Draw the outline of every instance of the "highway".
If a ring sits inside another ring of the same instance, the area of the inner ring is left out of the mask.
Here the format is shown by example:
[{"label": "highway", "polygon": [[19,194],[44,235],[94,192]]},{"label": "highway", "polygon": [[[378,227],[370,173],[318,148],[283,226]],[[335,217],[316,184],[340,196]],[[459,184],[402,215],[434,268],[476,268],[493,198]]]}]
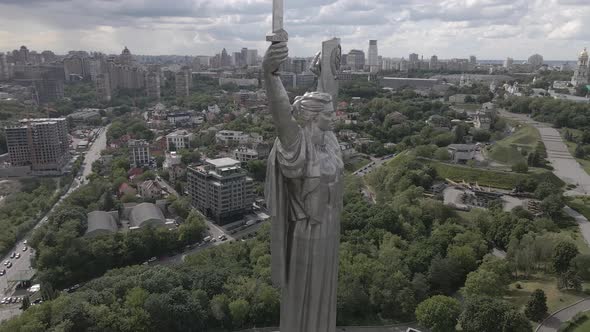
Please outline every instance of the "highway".
[{"label": "highway", "polygon": [[[30,248],[26,251],[22,251],[24,245],[22,239],[2,260],[2,265],[0,265],[0,269],[6,269],[6,274],[0,277],[0,288],[2,291],[2,297],[13,296],[18,295],[22,296],[22,290],[15,293],[14,284],[10,288],[7,281],[12,279],[20,272],[33,270],[31,263],[31,257],[33,253]],[[56,203],[52,208],[37,224],[34,228],[35,230],[48,220],[48,216],[73,192],[80,187],[82,181],[86,179],[88,175],[92,172],[92,163],[98,159],[102,150],[106,149],[106,137],[108,126],[101,130],[98,136],[92,144],[88,152],[86,153],[82,171],[74,179],[69,189]],[[17,304],[11,305],[0,305],[0,321],[7,319],[20,313],[20,310],[14,310],[21,305]],[[10,253],[17,252],[22,256],[18,259],[10,259]],[[6,268],[3,264],[7,260],[11,261],[13,265],[11,268]],[[29,237],[31,233],[30,231],[25,238]]]}]

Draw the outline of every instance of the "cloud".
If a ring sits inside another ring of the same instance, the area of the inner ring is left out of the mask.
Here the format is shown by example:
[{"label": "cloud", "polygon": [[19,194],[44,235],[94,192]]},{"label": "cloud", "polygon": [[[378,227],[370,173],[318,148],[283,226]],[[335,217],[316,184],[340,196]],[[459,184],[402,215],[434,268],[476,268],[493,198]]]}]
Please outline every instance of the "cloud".
[{"label": "cloud", "polygon": [[[590,22],[590,2],[585,0],[308,0],[285,0],[285,24],[290,36],[290,51],[297,56],[310,56],[319,48],[322,40],[336,36],[340,37],[345,51],[355,48],[367,50],[369,39],[378,39],[380,53],[385,56],[400,57],[414,52],[428,56],[435,53],[441,58],[464,57],[474,53],[480,58],[526,58],[534,52],[542,53],[548,59],[573,59],[582,47],[589,43],[584,22]],[[272,0],[176,0],[172,3],[168,0],[0,0],[0,49],[7,51],[25,44],[36,50],[52,49],[61,54],[77,48],[118,54],[125,44],[136,54],[214,54],[225,47],[230,52],[246,47],[264,49],[267,45],[264,37],[270,30]]]}]

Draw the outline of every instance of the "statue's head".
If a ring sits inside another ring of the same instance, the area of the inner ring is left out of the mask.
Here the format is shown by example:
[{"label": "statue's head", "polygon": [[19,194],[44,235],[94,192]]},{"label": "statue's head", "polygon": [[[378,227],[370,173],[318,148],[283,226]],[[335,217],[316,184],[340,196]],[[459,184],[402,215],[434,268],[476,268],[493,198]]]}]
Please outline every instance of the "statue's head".
[{"label": "statue's head", "polygon": [[309,92],[302,96],[296,97],[293,107],[296,113],[297,112],[305,122],[307,126],[315,127],[323,131],[332,131],[334,128],[334,109],[331,95],[327,93],[317,92]]}]

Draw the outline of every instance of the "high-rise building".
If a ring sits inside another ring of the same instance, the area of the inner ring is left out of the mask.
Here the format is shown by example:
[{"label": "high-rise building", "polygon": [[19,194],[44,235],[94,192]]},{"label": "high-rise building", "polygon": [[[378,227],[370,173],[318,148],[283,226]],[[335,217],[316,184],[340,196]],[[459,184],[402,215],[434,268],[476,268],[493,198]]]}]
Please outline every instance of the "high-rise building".
[{"label": "high-rise building", "polygon": [[364,70],[365,64],[365,53],[361,50],[356,50],[352,49],[349,53],[347,57],[347,65],[351,67],[354,70]]},{"label": "high-rise building", "polygon": [[119,60],[122,65],[127,65],[129,66],[133,64],[134,62],[133,56],[128,48],[127,49],[126,45],[119,57]]},{"label": "high-rise building", "polygon": [[249,50],[248,48],[247,53],[247,65],[250,66],[257,66],[258,64],[258,50]]},{"label": "high-rise building", "polygon": [[41,172],[62,173],[69,160],[69,147],[68,126],[66,118],[53,118],[51,119],[27,119],[19,121],[19,125],[5,128],[6,138],[9,155],[9,159],[12,166],[30,166],[33,171]]},{"label": "high-rise building", "polygon": [[409,56],[409,57],[408,61],[413,64],[414,64],[420,61],[419,59],[419,55],[415,53],[411,53]]},{"label": "high-rise building", "polygon": [[370,40],[369,42],[368,59],[368,63],[370,70],[370,72],[377,72],[379,71],[378,50],[377,40]]},{"label": "high-rise building", "polygon": [[476,56],[472,55],[469,57],[469,61],[470,65],[475,66],[477,64],[477,60]]},{"label": "high-rise building", "polygon": [[6,55],[4,53],[0,53],[0,81],[9,79],[9,69]]},{"label": "high-rise building", "polygon": [[230,67],[231,65],[231,58],[228,53],[226,49],[224,48],[221,53],[221,67]]},{"label": "high-rise building", "polygon": [[439,64],[437,55],[432,55],[430,59],[429,65],[429,69],[431,70],[435,70],[439,69]]},{"label": "high-rise building", "polygon": [[543,56],[542,56],[538,54],[533,54],[535,55],[530,56],[528,60],[528,63],[534,67],[535,69],[540,67],[543,65],[544,61]]},{"label": "high-rise building", "polygon": [[589,63],[589,56],[585,47],[584,50],[579,54],[577,66],[574,72],[571,82],[573,86],[588,85],[589,83],[590,68]]},{"label": "high-rise building", "polygon": [[219,224],[224,224],[242,218],[244,214],[250,211],[254,200],[253,181],[241,167],[240,161],[228,158],[220,158],[222,159],[207,160],[204,166],[188,167],[188,190],[192,205],[207,216],[212,218]]},{"label": "high-rise building", "polygon": [[33,81],[34,93],[34,97],[38,105],[39,105],[60,100],[64,98],[64,83],[62,80],[46,78],[41,79]]},{"label": "high-rise building", "polygon": [[296,74],[300,74],[307,71],[308,67],[307,62],[307,60],[303,58],[294,58],[291,63],[291,67],[292,71]]},{"label": "high-rise building", "polygon": [[112,98],[111,91],[109,73],[101,73],[96,76],[96,88],[97,98],[101,101],[107,102],[111,101]]},{"label": "high-rise building", "polygon": [[183,98],[188,96],[189,94],[189,77],[188,73],[184,70],[181,70],[175,74],[175,78],[176,96],[179,98]]},{"label": "high-rise building", "polygon": [[151,161],[149,143],[145,140],[129,140],[128,145],[130,156],[130,161],[134,167],[141,167],[150,165],[150,159]]},{"label": "high-rise building", "polygon": [[160,79],[160,75],[158,72],[152,71],[147,74],[146,79],[146,89],[148,98],[158,100],[160,100],[161,94]]},{"label": "high-rise building", "polygon": [[514,61],[513,58],[509,57],[507,57],[503,64],[504,69],[505,68],[509,68],[512,67]]},{"label": "high-rise building", "polygon": [[87,65],[85,67],[85,58],[82,57],[76,54],[77,55],[70,55],[63,60],[64,70],[66,82],[67,81],[81,80],[87,77],[89,77],[89,73],[86,73]]}]

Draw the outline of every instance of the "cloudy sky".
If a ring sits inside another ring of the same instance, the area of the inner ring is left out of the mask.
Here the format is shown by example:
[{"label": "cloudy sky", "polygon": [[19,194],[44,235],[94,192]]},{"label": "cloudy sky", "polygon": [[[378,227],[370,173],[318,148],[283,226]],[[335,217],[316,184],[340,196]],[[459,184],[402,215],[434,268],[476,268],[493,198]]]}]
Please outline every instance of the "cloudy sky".
[{"label": "cloudy sky", "polygon": [[[290,33],[290,53],[295,56],[310,56],[319,48],[321,41],[336,36],[340,37],[345,52],[353,48],[368,49],[368,39],[377,39],[379,43],[379,54],[389,57],[406,57],[412,52],[429,56],[436,53],[440,58],[465,57],[473,53],[480,59],[502,59],[510,56],[516,59],[525,59],[533,53],[539,53],[549,60],[571,60],[585,46],[590,46],[590,0],[284,0],[286,9],[286,30]],[[0,0],[0,51],[13,50],[23,44],[36,51],[49,49],[61,54],[73,49],[119,53],[125,44],[136,54],[212,55],[225,46],[231,53],[243,47],[265,49],[264,39],[271,26],[271,0]]]}]

